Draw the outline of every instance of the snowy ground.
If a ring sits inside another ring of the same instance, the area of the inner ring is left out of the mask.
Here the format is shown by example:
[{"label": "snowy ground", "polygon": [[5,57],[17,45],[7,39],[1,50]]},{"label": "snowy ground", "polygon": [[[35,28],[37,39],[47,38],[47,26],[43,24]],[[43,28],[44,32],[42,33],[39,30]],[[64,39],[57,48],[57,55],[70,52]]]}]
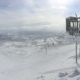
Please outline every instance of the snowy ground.
[{"label": "snowy ground", "polygon": [[75,61],[75,45],[73,39],[69,36],[63,35],[65,36],[61,36],[51,37],[51,36],[45,39],[41,38],[42,39],[31,39],[28,38],[24,39],[26,40],[20,38],[19,40],[21,39],[21,41],[15,41],[15,39],[13,40],[9,37],[12,41],[7,41],[1,40],[0,43],[1,43],[0,50],[0,80],[80,80],[80,76],[79,67],[76,66]]}]

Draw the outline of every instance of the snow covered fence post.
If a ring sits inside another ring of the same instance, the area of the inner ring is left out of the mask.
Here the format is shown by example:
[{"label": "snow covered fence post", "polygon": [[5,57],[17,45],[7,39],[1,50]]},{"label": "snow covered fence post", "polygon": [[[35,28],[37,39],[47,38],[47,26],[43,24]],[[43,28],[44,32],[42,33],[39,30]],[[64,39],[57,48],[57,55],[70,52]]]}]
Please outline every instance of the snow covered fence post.
[{"label": "snow covered fence post", "polygon": [[38,78],[37,76],[37,80],[45,80],[45,76],[41,74]]},{"label": "snow covered fence post", "polygon": [[47,47],[48,49],[47,43],[47,39],[44,39],[44,44],[45,42],[44,46],[46,55],[48,54]]}]

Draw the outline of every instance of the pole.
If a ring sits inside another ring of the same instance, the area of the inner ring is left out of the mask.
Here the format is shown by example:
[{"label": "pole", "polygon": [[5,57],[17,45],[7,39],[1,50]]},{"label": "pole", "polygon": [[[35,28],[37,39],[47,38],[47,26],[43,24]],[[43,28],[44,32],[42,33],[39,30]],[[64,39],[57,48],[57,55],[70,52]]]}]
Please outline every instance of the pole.
[{"label": "pole", "polygon": [[76,64],[78,64],[78,42],[77,41],[78,37],[77,39],[78,35],[78,19],[76,14],[77,22],[77,26],[76,37],[75,35],[76,41],[75,45],[76,51],[75,49],[76,53]]},{"label": "pole", "polygon": [[75,49],[76,53],[76,64],[78,64],[77,55],[77,47],[78,49],[77,44],[77,37],[76,35],[76,40],[75,47],[76,51]]}]

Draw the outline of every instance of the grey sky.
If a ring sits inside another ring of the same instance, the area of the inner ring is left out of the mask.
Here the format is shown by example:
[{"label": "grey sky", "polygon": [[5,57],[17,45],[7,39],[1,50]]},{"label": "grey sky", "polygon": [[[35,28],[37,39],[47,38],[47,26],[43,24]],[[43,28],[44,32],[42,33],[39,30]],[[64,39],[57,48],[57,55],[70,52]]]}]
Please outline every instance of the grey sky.
[{"label": "grey sky", "polygon": [[75,13],[74,12],[73,8],[75,8],[75,9],[78,13],[79,3],[78,5],[79,0],[0,0],[0,28],[11,29],[20,29],[35,30],[39,30],[43,29],[50,30],[65,30],[65,18],[69,15],[74,15],[71,13]]}]

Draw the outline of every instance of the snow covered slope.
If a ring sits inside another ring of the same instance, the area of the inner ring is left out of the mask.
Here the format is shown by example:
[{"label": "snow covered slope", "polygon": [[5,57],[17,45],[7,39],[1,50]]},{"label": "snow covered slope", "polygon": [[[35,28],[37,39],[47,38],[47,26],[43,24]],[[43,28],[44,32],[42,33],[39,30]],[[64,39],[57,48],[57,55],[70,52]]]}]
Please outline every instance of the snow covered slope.
[{"label": "snow covered slope", "polygon": [[37,38],[33,39],[32,37],[27,37],[23,36],[18,39],[19,35],[15,37],[15,36],[8,35],[9,39],[8,41],[7,37],[5,41],[3,37],[2,37],[0,41],[1,44],[0,49],[0,80],[78,80],[80,79],[79,76],[80,76],[79,67],[76,66],[75,61],[75,47],[74,40],[68,36],[64,35],[65,36],[57,35],[53,37],[50,37],[52,36],[45,38],[47,39],[41,38]]}]

